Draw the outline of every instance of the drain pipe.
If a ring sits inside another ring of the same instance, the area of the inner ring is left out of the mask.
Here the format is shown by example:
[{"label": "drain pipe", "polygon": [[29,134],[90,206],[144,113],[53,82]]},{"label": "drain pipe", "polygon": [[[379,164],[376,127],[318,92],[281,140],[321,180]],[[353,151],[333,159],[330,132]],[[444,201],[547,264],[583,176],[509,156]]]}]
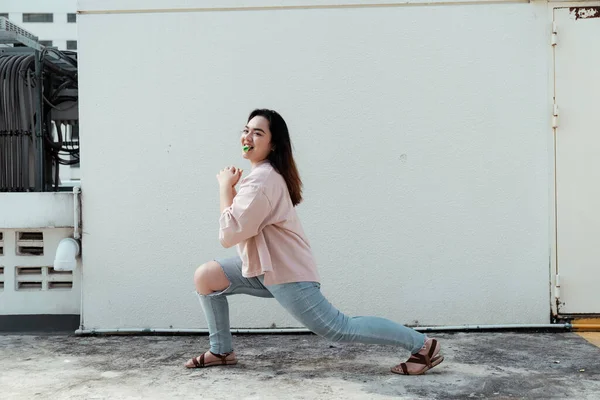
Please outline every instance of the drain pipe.
[{"label": "drain pipe", "polygon": [[[469,325],[447,326],[421,327],[412,328],[420,332],[435,332],[466,331],[497,330],[536,329],[546,329],[569,330],[574,326],[568,322],[563,324],[514,324],[492,325]],[[208,329],[128,329],[129,328],[121,329],[79,329],[75,331],[75,335],[134,335],[157,334],[208,334]],[[304,333],[311,333],[307,328],[247,328],[245,329],[231,329],[231,333],[258,334]]]},{"label": "drain pipe", "polygon": [[54,263],[54,269],[57,271],[74,271],[77,264],[76,257],[79,256],[81,248],[79,242],[80,236],[80,204],[79,199],[80,187],[73,187],[74,201],[74,231],[73,238],[65,238],[60,241],[57,248]]},{"label": "drain pipe", "polygon": [[[75,331],[75,335],[132,335],[161,334],[207,334],[209,333],[208,329],[153,329],[145,328],[141,329],[137,328],[130,329],[126,328],[122,329],[116,328],[118,329],[79,329]],[[310,333],[310,331],[305,328],[258,328],[254,329],[250,328],[240,329],[235,329],[233,328],[229,330],[234,334],[244,333],[253,334],[270,334],[293,333]]]},{"label": "drain pipe", "polygon": [[76,267],[77,263],[76,258],[80,252],[80,246],[78,241],[72,238],[65,238],[60,241],[57,249],[55,258],[54,263],[54,270],[59,271],[74,271]]},{"label": "drain pipe", "polygon": [[468,331],[491,330],[507,330],[530,329],[546,329],[569,330],[572,328],[572,324],[568,323],[557,323],[555,324],[507,324],[493,325],[495,324],[487,325],[469,325],[447,326],[423,327],[416,327],[412,329],[422,332],[447,331]]},{"label": "drain pipe", "polygon": [[81,239],[80,230],[80,221],[81,211],[80,196],[81,190],[79,186],[73,187],[74,203],[74,230],[73,237],[77,240]]},{"label": "drain pipe", "polygon": [[[80,198],[81,189],[78,185],[73,187],[74,205],[74,230],[73,237],[80,245],[81,241],[81,236],[80,232],[81,226],[81,196]],[[81,268],[80,273],[80,329],[84,329],[84,314],[83,291],[83,271]]]}]

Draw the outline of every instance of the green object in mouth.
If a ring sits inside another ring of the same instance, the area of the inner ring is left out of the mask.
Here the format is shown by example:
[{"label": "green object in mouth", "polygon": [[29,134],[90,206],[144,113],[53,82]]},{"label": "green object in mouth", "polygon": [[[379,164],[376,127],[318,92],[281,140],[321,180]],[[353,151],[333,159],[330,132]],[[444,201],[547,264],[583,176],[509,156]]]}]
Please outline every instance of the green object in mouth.
[{"label": "green object in mouth", "polygon": [[243,150],[246,154],[250,149],[250,146],[243,146]]}]

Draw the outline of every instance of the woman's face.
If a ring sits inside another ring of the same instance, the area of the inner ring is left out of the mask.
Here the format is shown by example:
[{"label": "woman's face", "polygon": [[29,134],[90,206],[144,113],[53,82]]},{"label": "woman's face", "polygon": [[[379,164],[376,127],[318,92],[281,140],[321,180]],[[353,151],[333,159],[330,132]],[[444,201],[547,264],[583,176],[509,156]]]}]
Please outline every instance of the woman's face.
[{"label": "woman's face", "polygon": [[[269,127],[269,123],[267,119],[261,116],[256,116],[251,119],[242,131],[241,141],[243,157],[249,160],[253,165],[266,159],[272,150],[271,139],[271,133]],[[243,150],[247,146],[248,151]]]}]

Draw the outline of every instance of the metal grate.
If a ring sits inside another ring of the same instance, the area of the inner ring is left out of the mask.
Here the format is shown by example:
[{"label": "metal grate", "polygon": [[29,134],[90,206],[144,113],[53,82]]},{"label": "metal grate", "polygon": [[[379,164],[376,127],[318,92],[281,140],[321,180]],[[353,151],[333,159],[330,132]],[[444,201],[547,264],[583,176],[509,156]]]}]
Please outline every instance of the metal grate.
[{"label": "metal grate", "polygon": [[0,266],[0,290],[1,292],[4,288],[4,267],[2,266]]},{"label": "metal grate", "polygon": [[0,17],[0,31],[14,32],[23,36],[31,40],[36,41],[38,40],[38,37],[23,29],[6,18]]},{"label": "metal grate", "polygon": [[56,270],[52,267],[48,267],[48,275],[72,275],[72,271],[60,271]]},{"label": "metal grate", "polygon": [[18,240],[26,240],[43,241],[43,232],[18,232]]},{"label": "metal grate", "polygon": [[17,250],[17,255],[24,256],[42,256],[43,254],[43,247],[23,246],[19,246]]},{"label": "metal grate", "polygon": [[16,275],[19,276],[28,275],[26,276],[35,275],[42,275],[42,267],[17,267],[16,270]]},{"label": "metal grate", "polygon": [[44,254],[44,249],[43,232],[37,231],[27,231],[23,232],[17,232],[17,243],[16,241],[17,249],[16,254],[19,256],[40,256]]},{"label": "metal grate", "polygon": [[51,266],[42,266],[38,267],[24,266],[15,267],[16,289],[18,291],[44,291],[71,290],[73,287],[73,275],[72,271],[57,271]]},{"label": "metal grate", "polygon": [[63,289],[72,289],[73,282],[71,281],[63,281],[65,282],[59,281],[56,281],[52,282],[48,282],[48,290]]},{"label": "metal grate", "polygon": [[56,271],[53,267],[49,266],[47,269],[47,286],[48,290],[71,290],[73,286],[73,271]]},{"label": "metal grate", "polygon": [[3,232],[0,232],[0,256],[3,256],[4,254],[4,247],[3,236]]},{"label": "metal grate", "polygon": [[15,273],[16,281],[15,279],[16,287],[16,291],[35,290],[41,290],[43,285],[42,286],[43,277],[42,271],[42,267],[15,267]]},{"label": "metal grate", "polygon": [[41,290],[42,288],[42,283],[41,281],[33,282],[28,281],[24,282],[17,282],[17,290]]}]

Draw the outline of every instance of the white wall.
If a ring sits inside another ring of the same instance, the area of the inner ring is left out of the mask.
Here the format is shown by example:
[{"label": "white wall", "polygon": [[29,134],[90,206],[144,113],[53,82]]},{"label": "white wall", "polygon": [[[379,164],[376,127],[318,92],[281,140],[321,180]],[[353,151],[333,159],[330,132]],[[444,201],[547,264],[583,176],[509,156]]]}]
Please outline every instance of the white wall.
[{"label": "white wall", "polygon": [[[53,263],[58,245],[61,239],[72,236],[73,228],[31,229],[6,229],[0,228],[3,238],[2,242],[3,254],[0,258],[0,265],[4,274],[0,274],[0,282],[4,283],[0,289],[0,315],[79,314],[81,302],[81,264],[79,260],[77,268],[72,272],[61,272],[53,271]],[[16,251],[18,232],[43,232],[43,255],[18,255]],[[39,288],[19,287],[18,282],[35,282],[41,284]],[[29,268],[33,272],[21,273],[22,268]],[[64,287],[64,283],[70,283],[72,287]]]},{"label": "white wall", "polygon": [[[79,23],[81,154],[84,235],[84,304],[86,328],[193,328],[206,326],[193,292],[192,273],[200,263],[235,252],[218,247],[218,194],[215,176],[217,170],[231,163],[250,169],[239,156],[238,134],[253,107],[271,107],[280,111],[289,124],[305,189],[305,203],[298,208],[321,270],[324,291],[333,303],[352,315],[371,314],[422,325],[508,323],[543,323],[549,321],[549,187],[551,138],[548,75],[550,18],[544,4],[514,4],[352,8],[263,9],[206,11],[212,6],[245,2],[152,1],[147,8],[205,7],[195,12],[104,13],[111,10],[142,10],[146,2],[130,0],[118,2],[81,1]],[[230,299],[232,327],[299,326],[272,301],[243,296]]]},{"label": "white wall", "polygon": [[73,208],[74,194],[66,192],[43,192],[39,193],[0,193],[0,228],[39,228],[74,227],[74,210]]},{"label": "white wall", "polygon": [[[72,273],[56,273],[51,269],[60,240],[67,237],[72,237],[74,224],[73,193],[0,193],[0,282],[0,315],[63,314],[76,314],[80,313],[81,297],[81,263],[78,259],[78,268]],[[19,233],[37,232],[42,234],[42,240],[32,240],[21,241]],[[43,254],[36,255],[19,252],[19,246],[42,248]],[[42,283],[40,288],[20,288],[18,284],[21,281]],[[55,287],[51,284],[58,282],[72,282],[72,288]],[[38,268],[40,273],[31,270],[26,274],[20,274],[19,268]]]}]

